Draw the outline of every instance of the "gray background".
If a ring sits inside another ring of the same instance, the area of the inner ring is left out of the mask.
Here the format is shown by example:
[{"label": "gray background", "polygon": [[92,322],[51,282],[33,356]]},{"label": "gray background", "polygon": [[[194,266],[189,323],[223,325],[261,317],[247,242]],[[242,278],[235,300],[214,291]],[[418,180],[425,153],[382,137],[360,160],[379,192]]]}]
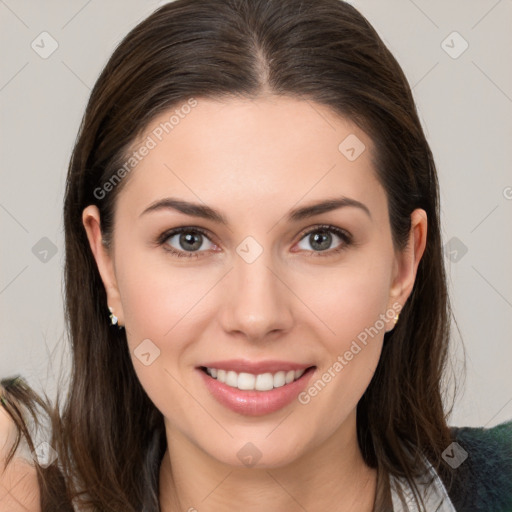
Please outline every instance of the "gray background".
[{"label": "gray background", "polygon": [[[462,337],[454,328],[451,360],[461,389],[449,424],[489,427],[512,417],[512,264],[512,72],[510,51],[512,47],[512,0],[371,0],[351,1],[369,19],[401,64],[409,80],[438,167],[441,190],[442,227],[453,308]],[[34,388],[54,394],[59,369],[66,373],[70,358],[63,329],[62,286],[63,251],[62,202],[68,161],[90,90],[117,43],[133,26],[164,2],[135,0],[46,1],[0,0],[0,41],[3,56],[0,70],[1,156],[0,221],[1,231],[0,266],[0,378],[21,373]],[[467,356],[467,380],[461,380],[463,345]],[[45,59],[41,56],[57,43],[59,47]]]}]

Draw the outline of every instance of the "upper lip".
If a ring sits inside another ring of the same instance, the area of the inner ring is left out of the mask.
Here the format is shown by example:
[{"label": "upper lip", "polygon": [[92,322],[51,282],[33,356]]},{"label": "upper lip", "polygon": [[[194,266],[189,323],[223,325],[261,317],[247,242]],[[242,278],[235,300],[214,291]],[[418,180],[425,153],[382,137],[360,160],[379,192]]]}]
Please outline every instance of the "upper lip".
[{"label": "upper lip", "polygon": [[311,364],[304,364],[287,361],[269,360],[255,362],[242,359],[232,360],[214,361],[206,363],[200,366],[209,368],[222,369],[228,371],[251,373],[256,375],[266,373],[275,373],[279,371],[304,370],[312,366]]}]

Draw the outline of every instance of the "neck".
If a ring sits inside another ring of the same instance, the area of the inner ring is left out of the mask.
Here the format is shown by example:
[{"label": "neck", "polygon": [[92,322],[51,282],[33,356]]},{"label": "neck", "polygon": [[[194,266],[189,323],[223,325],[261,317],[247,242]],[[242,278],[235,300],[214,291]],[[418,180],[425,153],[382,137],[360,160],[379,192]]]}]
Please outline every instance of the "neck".
[{"label": "neck", "polygon": [[207,512],[236,509],[252,512],[264,510],[286,510],[292,512],[318,512],[327,510],[369,512],[373,512],[376,490],[377,472],[365,464],[358,446],[354,419],[348,426],[344,424],[336,434],[286,466],[265,469],[232,467],[215,460],[180,433],[167,429],[167,449],[164,455],[160,471],[160,512],[196,511]]}]

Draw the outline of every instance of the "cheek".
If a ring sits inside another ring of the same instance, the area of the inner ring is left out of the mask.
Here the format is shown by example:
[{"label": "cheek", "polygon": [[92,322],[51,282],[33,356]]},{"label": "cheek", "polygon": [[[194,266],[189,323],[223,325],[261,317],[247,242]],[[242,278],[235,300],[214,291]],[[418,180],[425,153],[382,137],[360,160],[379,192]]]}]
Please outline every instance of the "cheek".
[{"label": "cheek", "polygon": [[320,312],[319,316],[325,328],[320,329],[326,334],[321,339],[324,350],[322,359],[315,378],[298,400],[310,413],[304,417],[310,428],[315,428],[314,419],[320,416],[326,419],[321,429],[326,434],[338,426],[356,406],[369,384],[379,361],[384,336],[388,322],[394,315],[394,311],[388,310],[391,259],[360,258],[357,265],[348,265],[330,274],[327,286],[308,293],[312,310]]},{"label": "cheek", "polygon": [[203,280],[197,278],[197,273],[189,269],[174,267],[163,258],[159,258],[156,262],[144,252],[134,253],[119,263],[117,274],[127,332],[133,333],[133,337],[154,338],[156,341],[174,337],[172,332],[187,315],[194,314],[193,308],[206,293],[211,285]]},{"label": "cheek", "polygon": [[390,259],[381,254],[372,255],[370,251],[366,252],[346,261],[338,267],[334,267],[328,272],[323,271],[296,281],[293,286],[299,296],[304,297],[309,310],[315,313],[315,317],[307,315],[318,324],[324,334],[323,341],[331,356],[349,349],[352,340],[359,338],[363,340],[369,329],[375,336],[375,329],[383,335],[387,325],[381,318],[388,306],[392,263]]},{"label": "cheek", "polygon": [[133,253],[118,265],[118,281],[124,315],[128,346],[134,369],[141,385],[155,406],[168,417],[173,417],[178,424],[181,418],[187,418],[192,421],[195,413],[187,409],[189,398],[182,385],[184,372],[180,366],[188,346],[187,337],[183,331],[187,326],[187,314],[198,300],[197,296],[200,286],[191,276],[177,269],[173,272],[160,266],[155,266],[146,258]]},{"label": "cheek", "polygon": [[[120,258],[116,265],[116,272],[123,310],[129,350],[135,371],[142,386],[155,405],[169,417],[178,418],[190,418],[194,413],[190,409],[190,396],[185,393],[182,385],[189,377],[190,369],[195,363],[192,352],[194,341],[200,338],[204,315],[201,311],[205,303],[201,301],[220,278],[213,272],[204,272],[200,278],[197,269],[174,266],[164,258],[151,258],[146,251],[131,250],[126,257]],[[150,356],[139,358],[142,353]],[[170,395],[177,399],[169,400]],[[139,348],[145,346],[144,352]]]}]

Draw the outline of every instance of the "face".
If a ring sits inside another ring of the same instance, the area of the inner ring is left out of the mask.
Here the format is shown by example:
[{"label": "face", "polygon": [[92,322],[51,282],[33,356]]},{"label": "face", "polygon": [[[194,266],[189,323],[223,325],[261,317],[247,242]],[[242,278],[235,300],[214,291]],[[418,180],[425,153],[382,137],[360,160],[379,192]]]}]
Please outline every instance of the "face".
[{"label": "face", "polygon": [[[113,244],[109,251],[101,247],[97,208],[87,207],[83,219],[111,306],[126,332],[134,368],[148,396],[165,417],[168,439],[179,440],[217,461],[240,467],[248,454],[263,468],[288,464],[355,425],[355,408],[373,376],[381,351],[384,333],[393,328],[395,315],[410,294],[425,241],[427,223],[422,211],[413,212],[410,249],[397,253],[392,244],[386,193],[377,180],[372,161],[373,142],[358,127],[321,105],[279,96],[254,101],[237,99],[221,102],[203,99],[167,133],[161,128],[174,112],[168,112],[154,120],[141,140],[155,143],[127,177],[116,203]],[[309,208],[328,200],[340,202],[330,208]],[[209,376],[204,367],[214,368]]]}]

